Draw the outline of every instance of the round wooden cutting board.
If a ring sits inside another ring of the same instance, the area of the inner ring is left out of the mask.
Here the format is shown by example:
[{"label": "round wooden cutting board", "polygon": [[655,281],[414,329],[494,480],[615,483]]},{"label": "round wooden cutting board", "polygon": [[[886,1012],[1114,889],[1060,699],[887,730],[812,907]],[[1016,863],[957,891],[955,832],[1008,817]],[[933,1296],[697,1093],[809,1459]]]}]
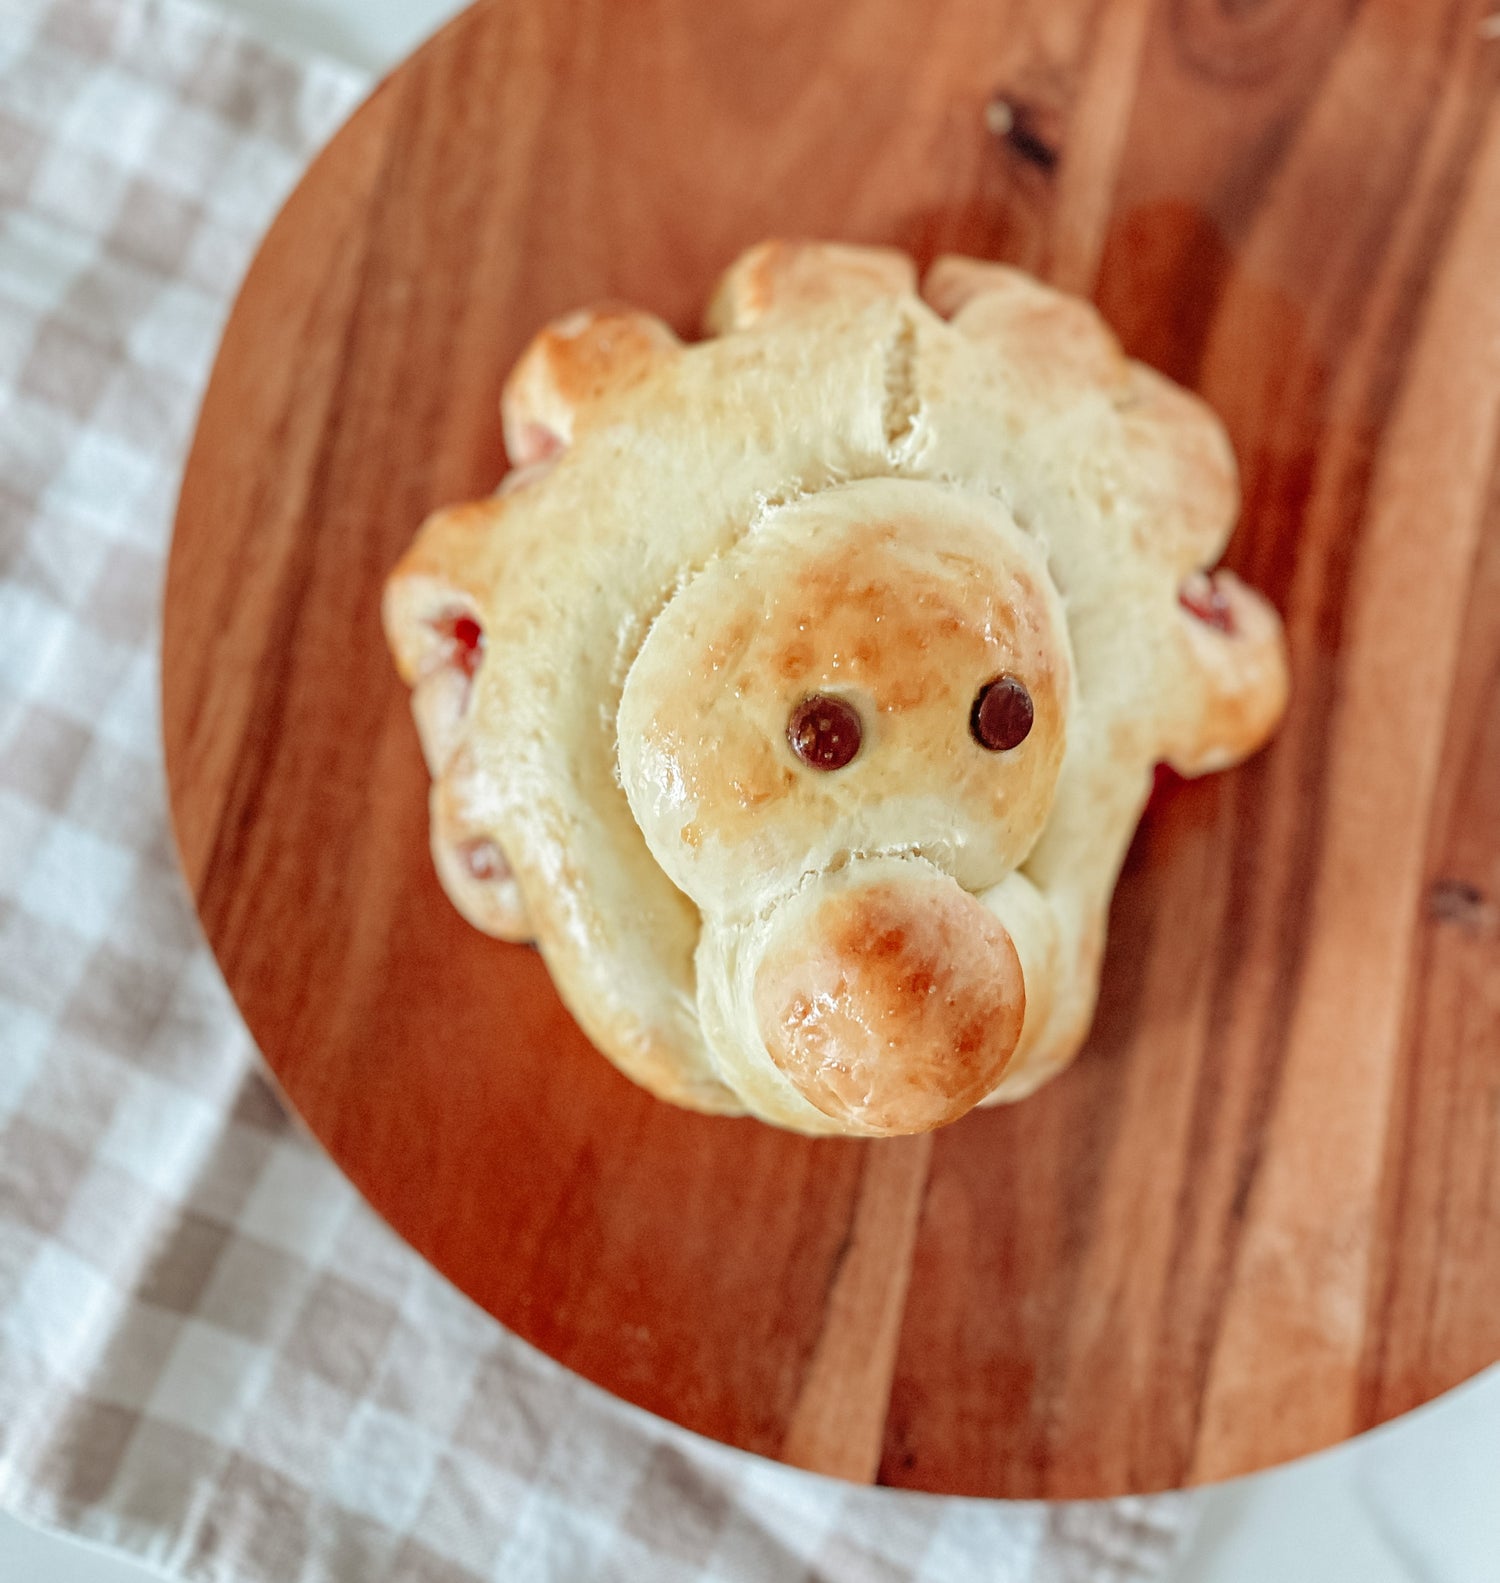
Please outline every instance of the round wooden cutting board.
[{"label": "round wooden cutting board", "polygon": [[[434,1264],[518,1334],[613,1392],[713,1437],[812,1468],[936,1491],[1003,1496],[1099,1496],[1221,1479],[1326,1446],[1434,1396],[1500,1356],[1500,46],[1479,5],[1377,0],[1225,7],[1205,0],[658,0],[630,5],[484,0],[385,81],[310,170],[266,239],[227,329],[183,487],[165,612],[165,733],[177,838],[205,928],[251,1029],[294,1106],[377,1209]],[[1293,709],[1273,748],[1236,773],[1163,788],[1148,813],[1118,889],[1098,1020],[1085,1056],[1037,1097],[917,1140],[826,1142],[676,1111],[628,1085],[576,1032],[536,955],[471,931],[441,895],[427,855],[427,774],[377,619],[382,580],[430,508],[490,491],[505,467],[495,408],[503,375],[544,319],[603,297],[644,305],[689,334],[717,271],[767,234],[846,238],[1009,259],[1095,298],[1130,350],[1204,393],[1226,419],[1244,469],[1246,511],[1229,557],[1283,609],[1294,659]]]}]

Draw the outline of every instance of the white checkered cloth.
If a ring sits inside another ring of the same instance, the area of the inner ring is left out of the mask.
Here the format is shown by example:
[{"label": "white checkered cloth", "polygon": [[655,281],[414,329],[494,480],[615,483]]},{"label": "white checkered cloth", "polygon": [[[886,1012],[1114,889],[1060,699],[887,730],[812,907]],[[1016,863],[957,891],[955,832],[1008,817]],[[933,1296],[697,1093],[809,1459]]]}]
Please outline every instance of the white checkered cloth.
[{"label": "white checkered cloth", "polygon": [[1072,1507],[945,1500],[844,1487],[708,1444],[608,1398],[527,1348],[461,1297],[392,1235],[278,1108],[192,917],[169,842],[158,748],[156,606],[180,461],[231,291],[277,201],[366,85],[343,67],[284,58],[177,0],[0,0],[0,1502],[18,1516],[128,1551],[178,1577],[280,1583],[515,1583],[988,1579],[1032,1583],[1159,1577],[1183,1547],[1193,1503],[1170,1499]]}]

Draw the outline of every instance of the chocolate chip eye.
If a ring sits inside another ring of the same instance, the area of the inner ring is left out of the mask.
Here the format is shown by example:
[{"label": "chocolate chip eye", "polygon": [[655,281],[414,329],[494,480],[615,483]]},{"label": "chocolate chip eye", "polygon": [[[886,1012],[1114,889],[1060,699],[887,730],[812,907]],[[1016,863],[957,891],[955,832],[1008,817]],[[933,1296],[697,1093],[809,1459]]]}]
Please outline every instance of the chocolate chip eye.
[{"label": "chocolate chip eye", "polygon": [[1011,676],[1001,676],[982,687],[976,696],[970,715],[970,730],[975,740],[988,751],[1001,752],[1015,748],[1028,736],[1034,721],[1034,707],[1030,694],[1021,682]]},{"label": "chocolate chip eye", "polygon": [[787,737],[792,750],[803,763],[815,769],[830,771],[843,768],[854,759],[861,745],[862,729],[860,718],[854,707],[841,698],[815,693],[805,699],[792,711],[787,728]]}]

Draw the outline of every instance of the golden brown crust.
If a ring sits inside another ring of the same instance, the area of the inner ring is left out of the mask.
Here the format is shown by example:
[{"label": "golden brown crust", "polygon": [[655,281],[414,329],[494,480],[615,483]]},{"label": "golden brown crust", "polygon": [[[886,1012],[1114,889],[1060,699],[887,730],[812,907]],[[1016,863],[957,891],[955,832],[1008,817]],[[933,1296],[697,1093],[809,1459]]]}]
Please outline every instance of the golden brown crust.
[{"label": "golden brown crust", "polygon": [[950,881],[935,877],[898,883],[888,880],[835,891],[773,939],[755,978],[757,1024],[773,1061],[814,1108],[849,1130],[872,1136],[925,1131],[951,1121],[977,1104],[998,1082],[1019,1038],[1026,1004],[1020,964],[1008,933],[981,905]]},{"label": "golden brown crust", "polygon": [[572,442],[579,413],[585,413],[607,391],[622,391],[645,375],[657,360],[674,352],[680,343],[670,329],[656,317],[620,306],[608,305],[578,311],[548,325],[534,338],[506,380],[500,405],[506,449],[513,467],[526,467],[547,459]]},{"label": "golden brown crust", "polygon": [[1065,402],[1083,388],[1111,392],[1125,386],[1131,367],[1112,332],[1094,307],[1082,299],[1061,294],[1014,268],[949,255],[937,259],[921,283],[924,299],[968,337],[990,345],[999,356],[1025,370],[1033,400],[1050,399]]},{"label": "golden brown crust", "polygon": [[791,314],[820,305],[884,299],[911,293],[916,279],[913,262],[899,250],[773,239],[748,250],[723,274],[706,310],[703,324],[708,335],[720,335],[752,327],[771,313]]}]

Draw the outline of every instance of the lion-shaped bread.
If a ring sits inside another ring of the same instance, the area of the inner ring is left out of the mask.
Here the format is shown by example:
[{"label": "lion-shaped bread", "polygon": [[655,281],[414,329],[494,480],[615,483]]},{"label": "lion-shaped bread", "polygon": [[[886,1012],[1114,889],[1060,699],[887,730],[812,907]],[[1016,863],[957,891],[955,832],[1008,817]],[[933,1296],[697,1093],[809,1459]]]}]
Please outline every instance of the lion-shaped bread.
[{"label": "lion-shaped bread", "polygon": [[808,1132],[870,1136],[923,1131],[1032,1091],[1075,1056],[1093,1017],[1110,894],[1160,761],[1189,777],[1235,764],[1263,743],[1283,712],[1288,681],[1280,622],[1268,603],[1226,571],[1214,571],[1238,511],[1236,467],[1221,426],[1202,402],[1126,356],[1093,308],[1001,265],[944,257],[918,282],[909,258],[885,249],[767,242],[733,264],[711,300],[705,340],[687,345],[651,315],[613,307],[581,311],[542,330],[508,378],[501,409],[512,469],[495,497],[436,513],[389,579],[383,618],[432,773],[431,842],[440,880],[465,918],[501,940],[535,942],[581,1028],[626,1075],[668,1101]]}]

